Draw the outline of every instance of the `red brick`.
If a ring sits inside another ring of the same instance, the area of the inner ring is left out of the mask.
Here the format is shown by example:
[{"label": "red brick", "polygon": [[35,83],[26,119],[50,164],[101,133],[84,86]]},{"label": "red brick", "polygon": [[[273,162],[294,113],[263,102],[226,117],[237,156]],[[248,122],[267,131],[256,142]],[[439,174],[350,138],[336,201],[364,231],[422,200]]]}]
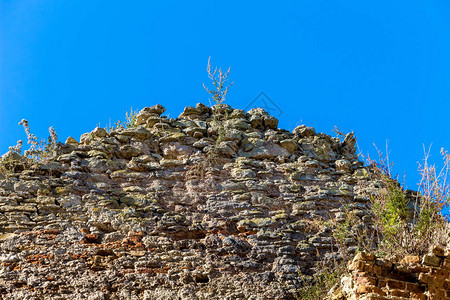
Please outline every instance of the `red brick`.
[{"label": "red brick", "polygon": [[392,268],[393,263],[389,261],[385,260],[376,260],[375,263],[375,265],[380,266],[383,270],[388,271]]},{"label": "red brick", "polygon": [[46,229],[42,231],[44,232],[42,233],[47,234],[52,234],[56,235],[60,233],[61,232],[57,229]]},{"label": "red brick", "polygon": [[426,290],[425,289],[424,287],[417,284],[411,283],[407,283],[406,286],[405,290],[406,290],[413,293],[422,293]]},{"label": "red brick", "polygon": [[432,300],[444,300],[446,292],[443,290],[436,288],[432,286],[430,286],[429,289],[429,299]]},{"label": "red brick", "polygon": [[371,261],[375,260],[375,256],[373,254],[366,252],[360,252],[358,253],[357,253],[354,259],[354,260]]},{"label": "red brick", "polygon": [[392,296],[403,297],[408,298],[410,297],[410,293],[409,292],[397,289],[392,289],[389,294]]},{"label": "red brick", "polygon": [[368,295],[370,296],[367,296],[363,298],[360,299],[367,300],[391,300],[391,298],[380,296],[372,295]]},{"label": "red brick", "polygon": [[358,285],[356,288],[356,293],[359,294],[373,293],[377,294],[381,296],[385,296],[387,295],[386,292],[379,288],[374,286],[364,285]]},{"label": "red brick", "polygon": [[448,292],[450,292],[450,280],[445,280],[443,286],[444,289]]},{"label": "red brick", "polygon": [[428,274],[420,273],[418,278],[420,282],[429,283],[433,283],[435,278],[432,276]]},{"label": "red brick", "polygon": [[448,278],[449,276],[449,271],[441,269],[434,269],[431,271],[431,275],[434,276],[441,276],[445,278]]},{"label": "red brick", "polygon": [[426,276],[428,276],[427,280],[428,280],[429,287],[433,287],[438,288],[440,289],[444,287],[445,280],[444,279],[444,278],[439,277],[435,277],[428,275]]},{"label": "red brick", "polygon": [[432,254],[426,254],[422,259],[422,264],[432,266],[439,266],[441,262],[441,258],[438,257]]},{"label": "red brick", "polygon": [[374,268],[373,264],[370,264],[370,261],[369,263],[365,263],[364,266],[363,271],[366,272],[373,273],[373,266]]},{"label": "red brick", "polygon": [[387,283],[388,288],[391,289],[403,289],[401,290],[405,289],[406,285],[404,282],[393,280],[389,280]]},{"label": "red brick", "polygon": [[378,282],[377,286],[380,287],[385,287],[387,284],[387,279],[383,278],[378,278]]},{"label": "red brick", "polygon": [[381,276],[383,272],[383,268],[380,266],[377,265],[373,266],[373,274],[379,276]]},{"label": "red brick", "polygon": [[427,296],[422,293],[417,293],[411,292],[410,297],[411,299],[416,300],[426,300],[427,298]]},{"label": "red brick", "polygon": [[376,279],[375,277],[367,276],[363,276],[359,277],[355,277],[357,278],[355,280],[357,284],[366,285],[370,285],[375,286],[376,284]]},{"label": "red brick", "polygon": [[356,289],[356,293],[361,294],[369,293],[373,291],[372,290],[371,287],[362,285],[358,285]]},{"label": "red brick", "polygon": [[409,266],[409,268],[410,272],[417,273],[428,273],[432,270],[430,269],[432,268],[424,266],[420,265],[411,265],[413,266]]},{"label": "red brick", "polygon": [[354,261],[349,265],[348,269],[351,271],[355,271],[357,270],[359,271],[363,271],[364,269],[364,262],[360,261]]},{"label": "red brick", "polygon": [[444,249],[441,247],[434,247],[432,251],[434,255],[439,256],[444,256],[445,254],[445,249]]},{"label": "red brick", "polygon": [[400,263],[403,264],[416,264],[420,263],[420,258],[419,256],[411,255],[407,255],[402,259]]},{"label": "red brick", "polygon": [[444,268],[450,269],[450,259],[448,258],[444,260],[443,264]]}]

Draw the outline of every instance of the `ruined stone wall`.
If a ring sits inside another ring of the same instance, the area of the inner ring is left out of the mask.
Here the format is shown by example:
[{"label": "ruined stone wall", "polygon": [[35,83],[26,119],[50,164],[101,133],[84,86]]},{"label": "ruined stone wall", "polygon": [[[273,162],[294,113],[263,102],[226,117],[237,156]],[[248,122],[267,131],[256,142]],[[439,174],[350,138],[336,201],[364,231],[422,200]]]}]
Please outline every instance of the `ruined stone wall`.
[{"label": "ruined stone wall", "polygon": [[[2,157],[16,160],[14,171],[0,174],[0,295],[7,299],[291,299],[299,285],[299,274],[311,275],[316,260],[337,258],[330,228],[316,225],[319,220],[343,220],[345,206],[365,224],[370,225],[368,194],[375,186],[355,154],[355,139],[351,133],[341,141],[303,125],[290,132],[278,128],[278,121],[261,109],[253,109],[247,112],[221,104],[211,108],[198,103],[195,107],[187,107],[177,119],[161,116],[165,110],[161,105],[145,108],[139,113],[136,128],[118,128],[109,132],[99,128],[82,135],[79,142],[72,138],[59,145],[54,157],[42,164],[24,168],[19,158],[8,152]],[[349,249],[355,249],[354,240],[346,240]]]},{"label": "ruined stone wall", "polygon": [[332,293],[330,298],[335,300],[342,299],[380,300],[389,299],[416,299],[420,300],[431,299],[439,300],[450,299],[450,249],[435,248],[431,253],[422,257],[416,256],[406,256],[397,260],[388,260],[376,259],[373,255],[362,252],[357,254],[348,268],[350,275],[343,278],[341,287]]}]

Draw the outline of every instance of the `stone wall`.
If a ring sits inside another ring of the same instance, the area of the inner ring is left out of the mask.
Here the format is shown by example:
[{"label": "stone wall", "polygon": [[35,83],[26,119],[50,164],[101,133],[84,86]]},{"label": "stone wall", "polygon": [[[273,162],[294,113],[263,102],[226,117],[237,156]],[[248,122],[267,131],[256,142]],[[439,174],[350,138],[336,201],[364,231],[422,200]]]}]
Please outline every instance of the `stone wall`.
[{"label": "stone wall", "polygon": [[[278,120],[261,109],[253,109],[247,112],[221,104],[213,107],[198,104],[188,108],[176,119],[162,116],[165,110],[161,105],[145,108],[137,116],[137,127],[116,129],[109,132],[99,127],[83,135],[78,143],[73,137],[59,145],[52,158],[44,163],[24,168],[19,158],[8,152],[2,159],[16,159],[14,171],[0,174],[0,294],[7,299],[287,299],[293,299],[299,284],[299,274],[312,275],[316,260],[338,258],[330,228],[317,225],[320,220],[344,220],[344,206],[369,227],[370,221],[368,195],[377,188],[355,153],[355,138],[350,133],[342,141],[303,125],[296,128],[291,132],[278,128]],[[351,250],[355,250],[355,242],[350,239],[345,242]]]},{"label": "stone wall", "polygon": [[343,278],[342,283],[342,287],[333,292],[330,298],[335,300],[342,299],[380,300],[389,299],[416,299],[420,300],[431,299],[450,299],[450,249],[435,248],[431,253],[422,257],[416,256],[406,256],[393,261],[376,259],[373,255],[363,252],[357,254],[351,263],[348,268],[350,275]]}]

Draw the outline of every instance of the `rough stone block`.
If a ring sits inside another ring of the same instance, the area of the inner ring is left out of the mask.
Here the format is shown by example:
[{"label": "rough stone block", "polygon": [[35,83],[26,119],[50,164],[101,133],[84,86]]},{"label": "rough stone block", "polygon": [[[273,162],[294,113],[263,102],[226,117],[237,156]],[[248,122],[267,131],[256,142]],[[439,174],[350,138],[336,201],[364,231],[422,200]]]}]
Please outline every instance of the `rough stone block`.
[{"label": "rough stone block", "polygon": [[426,254],[422,259],[422,264],[432,266],[439,266],[441,262],[441,258],[440,258],[433,254]]}]

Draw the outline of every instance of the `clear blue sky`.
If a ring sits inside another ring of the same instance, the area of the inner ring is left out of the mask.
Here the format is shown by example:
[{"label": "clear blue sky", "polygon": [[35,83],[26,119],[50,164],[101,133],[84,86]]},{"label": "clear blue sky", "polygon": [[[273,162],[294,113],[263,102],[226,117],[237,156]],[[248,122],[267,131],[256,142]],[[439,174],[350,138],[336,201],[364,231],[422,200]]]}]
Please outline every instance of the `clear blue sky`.
[{"label": "clear blue sky", "polygon": [[129,107],[139,109],[161,102],[171,117],[177,117],[184,107],[199,102],[208,103],[208,96],[201,86],[208,81],[206,70],[207,59],[211,55],[213,64],[232,68],[230,76],[235,82],[226,101],[234,107],[245,109],[260,92],[264,91],[281,110],[280,127],[290,130],[301,123],[313,126],[319,131],[331,134],[335,124],[342,131],[355,131],[362,153],[373,152],[373,142],[383,149],[387,139],[396,173],[406,173],[408,187],[414,188],[418,179],[417,166],[423,155],[423,145],[433,144],[432,159],[439,160],[439,148],[450,149],[449,101],[450,89],[450,1],[253,1],[11,1],[0,0],[0,153],[4,152],[19,139],[26,139],[23,130],[17,123],[23,118],[29,119],[32,132],[41,137],[48,137],[47,127],[53,125],[63,142],[69,135],[78,138],[83,133],[123,118]]}]

